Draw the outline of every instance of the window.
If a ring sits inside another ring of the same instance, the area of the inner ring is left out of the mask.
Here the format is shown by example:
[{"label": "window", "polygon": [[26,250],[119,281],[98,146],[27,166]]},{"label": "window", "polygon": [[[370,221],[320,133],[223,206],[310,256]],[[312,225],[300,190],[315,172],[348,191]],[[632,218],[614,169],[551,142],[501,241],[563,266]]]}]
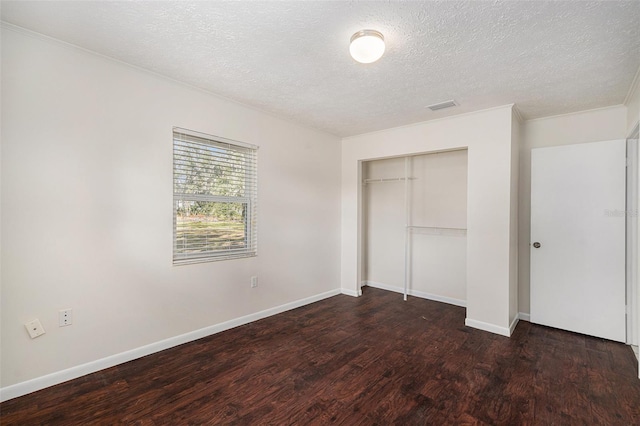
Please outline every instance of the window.
[{"label": "window", "polygon": [[174,199],[174,231],[173,264],[183,264],[255,256],[257,252],[256,210],[257,206],[257,147],[174,127],[173,132]]}]

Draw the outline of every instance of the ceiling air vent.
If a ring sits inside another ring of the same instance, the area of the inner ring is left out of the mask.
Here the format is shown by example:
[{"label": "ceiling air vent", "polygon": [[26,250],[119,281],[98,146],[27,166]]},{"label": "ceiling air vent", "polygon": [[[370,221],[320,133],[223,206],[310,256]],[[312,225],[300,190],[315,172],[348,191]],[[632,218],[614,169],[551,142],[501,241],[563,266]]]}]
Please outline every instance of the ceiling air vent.
[{"label": "ceiling air vent", "polygon": [[435,111],[447,108],[453,107],[459,105],[453,100],[450,100],[443,102],[436,104],[434,104],[427,107],[433,111]]}]

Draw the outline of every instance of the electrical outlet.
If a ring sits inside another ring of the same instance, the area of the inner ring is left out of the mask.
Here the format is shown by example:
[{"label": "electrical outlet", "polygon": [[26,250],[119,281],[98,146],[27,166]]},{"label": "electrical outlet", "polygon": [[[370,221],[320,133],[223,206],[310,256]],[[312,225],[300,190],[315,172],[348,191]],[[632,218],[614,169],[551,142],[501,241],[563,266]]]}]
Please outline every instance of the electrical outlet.
[{"label": "electrical outlet", "polygon": [[38,319],[35,319],[24,324],[31,338],[33,339],[40,336],[41,335],[45,334],[45,331],[42,325]]},{"label": "electrical outlet", "polygon": [[67,308],[59,311],[59,327],[62,327],[72,325],[72,310],[71,308]]},{"label": "electrical outlet", "polygon": [[252,276],[251,279],[251,288],[256,288],[258,285],[258,277],[256,276]]}]

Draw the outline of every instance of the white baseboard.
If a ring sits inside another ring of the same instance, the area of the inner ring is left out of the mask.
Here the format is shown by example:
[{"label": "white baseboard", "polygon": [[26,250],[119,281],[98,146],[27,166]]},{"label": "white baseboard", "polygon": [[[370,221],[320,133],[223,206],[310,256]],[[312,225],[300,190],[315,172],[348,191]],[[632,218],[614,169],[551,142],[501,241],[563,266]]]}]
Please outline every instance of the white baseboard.
[{"label": "white baseboard", "polygon": [[55,385],[92,373],[186,343],[249,323],[312,303],[337,295],[341,293],[341,289],[335,289],[323,293],[288,303],[214,325],[180,335],[127,351],[53,373],[9,386],[0,389],[0,403],[18,397]]},{"label": "white baseboard", "polygon": [[519,321],[519,315],[516,315],[511,323],[509,327],[509,337],[512,335]]},{"label": "white baseboard", "polygon": [[522,312],[519,312],[518,315],[519,320],[521,320],[525,321],[530,322],[530,314]]},{"label": "white baseboard", "polygon": [[465,320],[465,325],[474,328],[489,332],[500,335],[508,337],[511,335],[510,328],[502,327],[492,324],[467,318]]},{"label": "white baseboard", "polygon": [[[441,302],[463,307],[466,307],[466,301],[464,300],[447,297],[424,292],[415,290],[409,289],[407,295],[440,302]],[[364,281],[363,284],[364,285],[389,291],[400,293],[405,293],[403,288],[385,284],[373,281]]]},{"label": "white baseboard", "polygon": [[358,297],[360,294],[354,290],[350,289],[342,288],[340,289],[340,293],[346,295],[354,297]]}]

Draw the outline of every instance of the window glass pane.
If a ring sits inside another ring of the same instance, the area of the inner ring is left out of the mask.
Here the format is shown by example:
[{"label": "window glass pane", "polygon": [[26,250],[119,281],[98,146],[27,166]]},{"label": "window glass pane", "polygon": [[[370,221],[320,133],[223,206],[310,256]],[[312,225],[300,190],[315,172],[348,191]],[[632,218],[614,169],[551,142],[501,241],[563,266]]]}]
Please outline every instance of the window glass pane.
[{"label": "window glass pane", "polygon": [[231,141],[174,127],[173,138],[174,248],[173,264],[185,264],[195,262],[222,260],[232,258],[257,256],[257,231],[256,227],[257,207],[257,147]]},{"label": "window glass pane", "polygon": [[201,144],[190,144],[176,140],[174,148],[174,193],[201,194],[231,196],[245,196],[245,184],[252,181],[255,177],[246,169],[250,164],[250,153],[235,152],[218,147]]},{"label": "window glass pane", "polygon": [[222,250],[224,251],[237,249],[241,250],[247,248],[247,232],[245,221],[247,210],[247,203],[194,201],[176,200],[176,225],[176,234],[174,256],[178,258],[191,255],[206,254]]}]

